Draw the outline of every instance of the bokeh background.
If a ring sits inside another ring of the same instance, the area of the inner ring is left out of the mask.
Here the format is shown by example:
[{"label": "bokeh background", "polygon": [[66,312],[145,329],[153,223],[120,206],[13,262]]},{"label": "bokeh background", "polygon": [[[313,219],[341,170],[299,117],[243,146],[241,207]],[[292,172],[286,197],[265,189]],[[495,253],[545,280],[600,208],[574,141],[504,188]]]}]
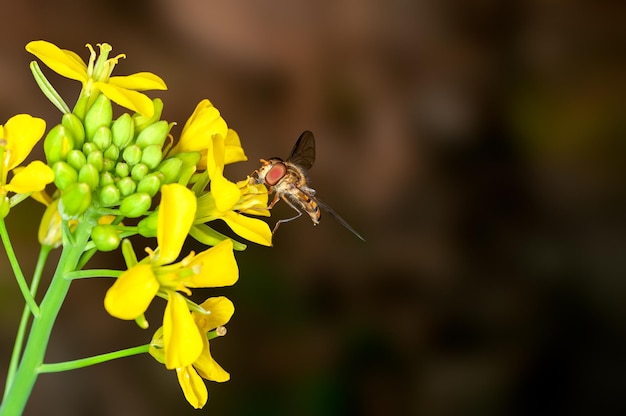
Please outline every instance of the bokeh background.
[{"label": "bokeh background", "polygon": [[[199,100],[209,97],[240,136],[250,160],[228,167],[227,176],[238,180],[256,168],[260,157],[286,156],[304,128],[316,133],[318,156],[310,176],[318,194],[367,238],[364,244],[328,217],[315,229],[306,218],[281,226],[272,249],[253,245],[238,255],[241,277],[235,287],[195,292],[198,299],[224,293],[237,305],[227,336],[212,343],[213,356],[232,374],[230,383],[208,384],[210,399],[204,410],[194,411],[185,401],[174,375],[146,355],[39,379],[26,414],[102,415],[195,414],[246,415],[454,415],[621,414],[626,410],[626,175],[626,101],[624,3],[616,1],[372,0],[299,1],[277,0],[38,1],[2,2],[3,28],[0,40],[0,121],[24,111],[58,123],[59,114],[38,90],[30,74],[24,44],[42,38],[87,57],[86,43],[106,42],[129,57],[117,66],[116,75],[152,70],[164,78],[170,90],[156,94],[165,100],[164,118],[178,122],[177,133]],[[52,363],[145,343],[153,333],[107,316],[101,302],[111,280],[76,281],[55,329],[47,359]],[[4,254],[0,258],[0,369],[5,372],[22,303]],[[33,267],[35,234],[43,208],[30,200],[10,215],[9,226],[26,271]],[[78,93],[78,84],[46,72],[66,97]],[[121,255],[112,253],[93,263],[94,267],[121,264]],[[150,316],[155,330],[163,305],[156,301]],[[271,221],[291,215],[288,207],[277,208]]]}]

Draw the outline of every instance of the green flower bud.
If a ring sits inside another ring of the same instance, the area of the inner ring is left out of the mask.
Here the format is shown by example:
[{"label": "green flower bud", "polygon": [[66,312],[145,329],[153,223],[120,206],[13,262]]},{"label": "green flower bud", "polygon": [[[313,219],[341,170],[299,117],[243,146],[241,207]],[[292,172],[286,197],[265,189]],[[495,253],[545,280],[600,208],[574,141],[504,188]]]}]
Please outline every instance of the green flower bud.
[{"label": "green flower bud", "polygon": [[144,215],[150,208],[152,201],[150,196],[146,193],[134,193],[123,200],[120,205],[120,213],[126,217],[135,218]]},{"label": "green flower bud", "polygon": [[153,173],[148,175],[147,175],[138,183],[137,188],[137,192],[141,192],[148,193],[152,198],[160,190],[161,184],[160,175]]},{"label": "green flower bud", "polygon": [[10,202],[9,198],[5,195],[4,196],[0,196],[0,219],[4,219],[9,214],[10,210]]},{"label": "green flower bud", "polygon": [[104,163],[103,154],[100,150],[89,153],[87,156],[87,161],[88,163],[93,165],[98,171],[99,172],[103,171]]},{"label": "green flower bud", "polygon": [[130,177],[126,177],[121,179],[116,183],[117,188],[119,189],[122,196],[126,196],[130,195],[134,193],[136,189],[136,183]]},{"label": "green flower bud", "polygon": [[163,156],[162,149],[162,145],[150,145],[143,149],[141,161],[147,166],[151,169],[155,169],[159,164],[162,160]]},{"label": "green flower bud", "polygon": [[101,187],[103,187],[110,184],[114,184],[115,180],[113,176],[110,172],[106,171],[107,172],[102,172],[100,175],[100,180],[99,182]]},{"label": "green flower bud", "polygon": [[166,120],[160,120],[148,126],[139,133],[135,141],[136,145],[143,149],[148,146],[153,145],[157,145],[162,146],[170,130],[170,126]]},{"label": "green flower bud", "polygon": [[115,185],[111,183],[104,186],[100,189],[99,199],[102,205],[106,207],[114,206],[118,204],[121,198],[121,194],[119,190]]},{"label": "green flower bud", "polygon": [[177,153],[174,157],[178,158],[179,159],[183,162],[185,166],[196,166],[199,162],[201,160],[201,156],[200,152],[192,151],[191,152],[187,152]]},{"label": "green flower bud", "polygon": [[129,176],[130,172],[130,168],[128,164],[123,162],[118,162],[115,167],[115,173],[117,177],[122,178]]},{"label": "green flower bud", "polygon": [[66,159],[67,163],[76,170],[80,170],[87,162],[85,155],[82,151],[75,149],[69,152]]},{"label": "green flower bud", "polygon": [[119,245],[121,240],[120,239],[118,231],[115,226],[108,224],[97,224],[92,230],[91,234],[91,238],[94,243],[96,247],[100,251],[111,251],[116,249]]},{"label": "green flower bud", "polygon": [[116,165],[116,163],[115,161],[105,157],[103,161],[103,171],[107,171],[108,172],[113,171]]},{"label": "green flower bud", "polygon": [[140,163],[136,165],[131,169],[131,178],[138,182],[144,178],[146,174],[148,174],[149,170],[147,166],[142,163]]},{"label": "green flower bud", "polygon": [[87,184],[79,182],[74,182],[65,188],[62,194],[59,205],[59,210],[63,218],[75,218],[84,213],[89,207],[91,203],[91,192],[90,188]]},{"label": "green flower bud", "polygon": [[140,132],[148,126],[159,120],[161,116],[163,108],[163,103],[161,99],[155,98],[157,99],[153,99],[154,111],[153,116],[149,118],[138,113],[135,113],[132,118],[134,123],[135,129],[136,132]]},{"label": "green flower bud", "polygon": [[66,189],[70,185],[76,182],[78,178],[78,172],[67,163],[62,161],[60,161],[55,163],[52,167],[53,171],[55,175],[54,182],[57,187],[62,190]]},{"label": "green flower bud", "polygon": [[104,94],[100,94],[96,99],[92,106],[90,107],[85,116],[84,124],[86,133],[87,141],[94,137],[95,134],[98,129],[103,126],[110,127],[112,120],[112,106],[111,102]]},{"label": "green flower bud", "polygon": [[124,113],[118,119],[114,121],[111,127],[113,144],[115,144],[118,148],[122,149],[131,143],[134,137],[134,123],[131,117],[128,113]]},{"label": "green flower bud", "polygon": [[91,142],[87,142],[83,144],[83,154],[84,152],[87,156],[88,155],[91,153],[99,150],[96,144]]},{"label": "green flower bud", "polygon": [[120,151],[118,146],[114,144],[112,144],[107,148],[105,149],[104,153],[104,157],[113,161],[117,161],[118,160]]},{"label": "green flower bud", "polygon": [[107,149],[112,143],[112,134],[110,128],[105,126],[101,126],[101,127],[97,129],[91,141],[96,144],[99,150],[103,151]]},{"label": "green flower bud", "polygon": [[167,184],[172,183],[177,181],[179,175],[183,165],[183,161],[175,157],[167,159],[160,163],[157,169],[159,172],[163,173],[164,177],[162,181],[163,184]]},{"label": "green flower bud", "polygon": [[63,114],[62,121],[62,125],[70,131],[74,140],[74,148],[79,149],[82,147],[85,139],[85,131],[82,122],[74,113]]},{"label": "green flower bud", "polygon": [[88,163],[82,167],[78,173],[78,181],[81,182],[86,183],[92,190],[96,189],[99,183],[99,178],[100,176],[98,171],[92,164]]},{"label": "green flower bud", "polygon": [[60,124],[52,128],[44,140],[44,151],[49,164],[66,159],[67,155],[74,147],[74,139],[69,129]]},{"label": "green flower bud", "polygon": [[147,238],[156,237],[157,233],[158,216],[158,212],[154,212],[149,215],[141,220],[138,224],[137,227],[139,234]]},{"label": "green flower bud", "polygon": [[141,156],[142,152],[140,147],[136,145],[130,145],[124,149],[122,156],[123,160],[125,160],[129,165],[133,166],[141,161]]}]

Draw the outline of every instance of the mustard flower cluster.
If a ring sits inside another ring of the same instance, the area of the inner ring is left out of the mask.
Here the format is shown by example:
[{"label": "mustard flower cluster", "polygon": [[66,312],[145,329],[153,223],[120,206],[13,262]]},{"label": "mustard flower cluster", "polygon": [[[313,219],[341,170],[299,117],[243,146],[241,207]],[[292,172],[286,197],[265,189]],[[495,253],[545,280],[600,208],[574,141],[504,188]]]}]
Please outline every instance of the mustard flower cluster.
[{"label": "mustard flower cluster", "polygon": [[[33,41],[25,48],[56,73],[81,83],[81,92],[72,110],[56,92],[35,61],[30,67],[44,92],[63,113],[61,121],[50,129],[42,143],[48,164],[38,161],[17,169],[45,132],[45,121],[24,114],[13,117],[0,130],[0,215],[6,217],[11,207],[29,194],[47,206],[39,231],[39,241],[43,246],[56,247],[79,243],[79,235],[86,235],[74,272],[84,265],[95,252],[121,249],[127,268],[120,272],[104,298],[104,308],[115,318],[136,321],[141,328],[149,327],[144,314],[156,296],[166,300],[162,324],[152,336],[149,352],[168,369],[175,370],[186,399],[196,408],[202,408],[209,397],[202,378],[220,382],[230,377],[210,356],[209,341],[225,332],[223,327],[234,313],[233,303],[223,297],[213,297],[200,304],[190,301],[191,289],[229,286],[236,282],[239,274],[233,250],[243,250],[246,245],[214,230],[209,223],[221,219],[241,238],[267,246],[271,245],[272,234],[266,222],[257,216],[269,216],[267,188],[246,178],[236,183],[224,177],[224,165],[247,160],[239,138],[208,99],[201,101],[184,125],[178,139],[171,133],[175,124],[162,119],[163,101],[149,98],[143,91],[167,89],[165,82],[149,71],[121,77],[111,75],[122,54],[110,58],[111,47],[106,43],[99,45],[99,53],[88,44],[90,56],[86,63],[77,54],[45,41]],[[156,246],[146,248],[147,255],[139,260],[128,238],[138,234],[148,238],[156,237]],[[209,248],[199,253],[180,253],[188,234]],[[114,116],[114,104],[131,111]],[[7,183],[7,174],[12,171],[12,179]]]}]

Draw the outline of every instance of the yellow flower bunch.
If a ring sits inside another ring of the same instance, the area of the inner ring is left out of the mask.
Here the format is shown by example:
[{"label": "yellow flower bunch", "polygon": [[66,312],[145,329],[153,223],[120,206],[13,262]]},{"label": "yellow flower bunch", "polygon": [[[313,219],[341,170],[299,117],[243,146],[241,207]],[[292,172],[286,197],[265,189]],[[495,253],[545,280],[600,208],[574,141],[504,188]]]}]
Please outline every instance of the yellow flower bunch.
[{"label": "yellow flower bunch", "polygon": [[[48,131],[42,143],[47,162],[37,161],[18,168],[45,133],[46,125],[43,120],[24,114],[12,117],[0,129],[0,235],[7,248],[9,243],[4,232],[4,219],[15,204],[30,196],[46,205],[39,231],[43,263],[50,250],[62,246],[63,251],[47,293],[40,304],[33,297],[43,268],[38,268],[29,287],[16,262],[12,264],[27,305],[10,370],[0,414],[22,411],[38,374],[77,368],[130,355],[149,352],[168,369],[175,370],[185,397],[194,408],[205,406],[208,394],[202,378],[220,382],[228,380],[230,375],[214,361],[209,350],[209,340],[225,333],[224,327],[235,310],[231,301],[223,297],[212,297],[198,305],[189,298],[194,288],[214,288],[232,285],[240,278],[234,251],[246,249],[246,245],[214,230],[209,223],[221,219],[241,238],[270,247],[272,234],[266,222],[256,217],[269,216],[267,188],[246,178],[234,183],[224,176],[224,165],[247,160],[237,133],[229,128],[219,112],[209,100],[202,100],[186,122],[178,139],[171,132],[175,124],[161,119],[163,101],[149,98],[143,91],[167,89],[164,80],[151,72],[142,72],[126,76],[111,75],[122,54],[110,59],[111,45],[98,44],[99,55],[91,45],[87,45],[90,55],[86,63],[75,53],[41,40],[28,43],[26,49],[56,73],[81,83],[82,88],[72,110],[56,91],[34,60],[31,69],[42,91],[62,113],[61,120]],[[42,363],[51,330],[64,297],[72,280],[103,276],[116,278],[104,297],[104,308],[115,318],[135,321],[141,329],[149,327],[144,314],[156,298],[166,299],[163,320],[149,344],[90,358],[61,363]],[[119,250],[126,263],[126,270],[93,270],[84,267],[96,252]],[[156,245],[146,249],[147,255],[139,260],[128,238],[137,234],[150,238],[156,237]],[[197,253],[180,254],[188,235],[209,247]],[[30,313],[32,317],[29,340],[22,346]],[[113,103],[129,111],[114,118]]]}]

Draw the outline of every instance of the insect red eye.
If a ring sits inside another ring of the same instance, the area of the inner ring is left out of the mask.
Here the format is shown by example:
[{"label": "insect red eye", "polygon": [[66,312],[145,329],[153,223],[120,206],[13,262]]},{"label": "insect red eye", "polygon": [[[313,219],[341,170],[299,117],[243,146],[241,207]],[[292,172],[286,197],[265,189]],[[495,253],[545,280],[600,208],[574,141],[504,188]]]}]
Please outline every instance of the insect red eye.
[{"label": "insect red eye", "polygon": [[265,177],[265,181],[268,186],[273,186],[279,181],[283,178],[286,173],[286,166],[281,163],[277,163],[268,171]]}]

